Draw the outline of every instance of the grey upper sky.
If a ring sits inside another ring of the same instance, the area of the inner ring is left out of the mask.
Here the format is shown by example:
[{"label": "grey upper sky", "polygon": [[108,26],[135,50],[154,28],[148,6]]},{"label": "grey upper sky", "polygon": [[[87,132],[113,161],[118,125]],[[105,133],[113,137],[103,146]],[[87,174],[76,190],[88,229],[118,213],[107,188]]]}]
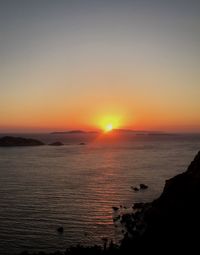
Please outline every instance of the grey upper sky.
[{"label": "grey upper sky", "polygon": [[[54,128],[69,127],[81,125],[85,127],[95,126],[95,117],[103,114],[124,115],[124,126],[143,128],[156,128],[174,130],[200,130],[200,102],[199,98],[200,92],[200,1],[168,0],[169,1],[140,0],[136,1],[132,0],[65,0],[0,0],[0,131],[11,130],[42,129]],[[80,117],[80,109],[83,115],[88,117]]]}]

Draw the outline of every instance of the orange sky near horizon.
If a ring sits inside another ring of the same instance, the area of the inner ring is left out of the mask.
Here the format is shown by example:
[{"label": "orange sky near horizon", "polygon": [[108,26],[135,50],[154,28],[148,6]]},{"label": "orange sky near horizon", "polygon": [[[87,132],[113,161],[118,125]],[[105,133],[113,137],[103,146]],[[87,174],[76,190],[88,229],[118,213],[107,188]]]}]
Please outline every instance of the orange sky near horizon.
[{"label": "orange sky near horizon", "polygon": [[138,130],[152,130],[176,132],[200,132],[200,74],[199,70],[200,64],[199,52],[200,42],[200,18],[199,14],[200,4],[189,2],[180,6],[174,1],[167,1],[162,3],[152,0],[150,6],[148,1],[100,1],[57,1],[48,0],[48,6],[40,1],[35,1],[24,3],[12,1],[12,6],[4,2],[0,11],[0,32],[3,36],[0,46],[1,61],[0,66],[0,133],[13,132],[46,132],[76,129],[92,130],[103,129],[105,125],[112,123],[114,128],[124,128]]}]

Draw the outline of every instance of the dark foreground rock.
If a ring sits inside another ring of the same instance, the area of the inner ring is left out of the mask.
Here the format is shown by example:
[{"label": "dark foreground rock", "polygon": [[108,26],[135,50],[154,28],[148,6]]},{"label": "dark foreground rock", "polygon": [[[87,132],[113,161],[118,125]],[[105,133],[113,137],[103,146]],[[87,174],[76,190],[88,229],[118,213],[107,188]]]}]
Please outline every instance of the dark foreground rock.
[{"label": "dark foreground rock", "polygon": [[81,254],[79,255],[88,254],[86,255],[95,254],[109,255],[120,254],[174,254],[176,251],[176,254],[199,254],[200,250],[199,245],[200,219],[200,151],[189,166],[187,171],[168,180],[166,182],[163,192],[159,198],[150,203],[138,203],[133,206],[136,212],[123,215],[121,218],[121,222],[126,230],[121,245],[116,246],[111,243],[103,247],[96,246],[90,247],[73,247],[66,250],[65,254]]},{"label": "dark foreground rock", "polygon": [[18,137],[6,136],[2,138],[0,138],[0,146],[4,147],[19,146],[35,146],[44,145],[44,143],[38,140],[34,139]]},{"label": "dark foreground rock", "polygon": [[[191,255],[195,249],[199,249],[200,214],[200,151],[189,166],[187,171],[168,180],[166,182],[163,192],[160,197],[152,202],[153,203],[144,204],[142,209],[137,212],[138,219],[133,220],[134,231],[136,226],[136,231],[129,232],[133,229],[129,229],[127,235],[124,239],[122,245],[126,251],[127,247],[130,247],[128,249],[142,252],[151,251],[159,253],[159,251],[164,254],[167,251],[171,252],[175,250],[181,252],[189,251]],[[136,225],[139,223],[143,225],[142,231],[138,230]],[[162,252],[159,248],[162,247]],[[133,215],[133,218],[137,215]]]}]

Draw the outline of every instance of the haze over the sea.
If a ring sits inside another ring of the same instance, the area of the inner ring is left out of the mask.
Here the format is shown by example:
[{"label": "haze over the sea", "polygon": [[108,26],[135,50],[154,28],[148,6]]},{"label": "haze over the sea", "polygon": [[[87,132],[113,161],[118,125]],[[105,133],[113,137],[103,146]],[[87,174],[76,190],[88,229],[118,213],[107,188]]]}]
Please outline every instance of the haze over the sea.
[{"label": "haze over the sea", "polygon": [[2,0],[0,10],[0,32],[1,36],[0,49],[0,132],[29,132],[58,131],[74,129],[96,130],[102,127],[106,122],[113,124],[114,128],[123,128],[141,130],[151,130],[193,132],[200,132],[200,102],[199,98],[200,86],[200,50],[200,2],[193,0],[188,1],[170,0],[166,1],[132,0],[83,0],[68,1],[60,0],[8,1]]}]

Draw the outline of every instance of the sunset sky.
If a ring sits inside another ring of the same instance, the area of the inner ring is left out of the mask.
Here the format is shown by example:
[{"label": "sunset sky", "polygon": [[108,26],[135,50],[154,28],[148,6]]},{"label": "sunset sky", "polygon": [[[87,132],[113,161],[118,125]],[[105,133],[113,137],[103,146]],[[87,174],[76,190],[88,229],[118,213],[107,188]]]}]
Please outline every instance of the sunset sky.
[{"label": "sunset sky", "polygon": [[0,0],[0,132],[33,132],[75,129],[96,130],[112,121],[113,127],[147,130],[163,130],[167,131],[200,132],[200,1],[168,0],[169,1],[155,0],[64,0]]}]

